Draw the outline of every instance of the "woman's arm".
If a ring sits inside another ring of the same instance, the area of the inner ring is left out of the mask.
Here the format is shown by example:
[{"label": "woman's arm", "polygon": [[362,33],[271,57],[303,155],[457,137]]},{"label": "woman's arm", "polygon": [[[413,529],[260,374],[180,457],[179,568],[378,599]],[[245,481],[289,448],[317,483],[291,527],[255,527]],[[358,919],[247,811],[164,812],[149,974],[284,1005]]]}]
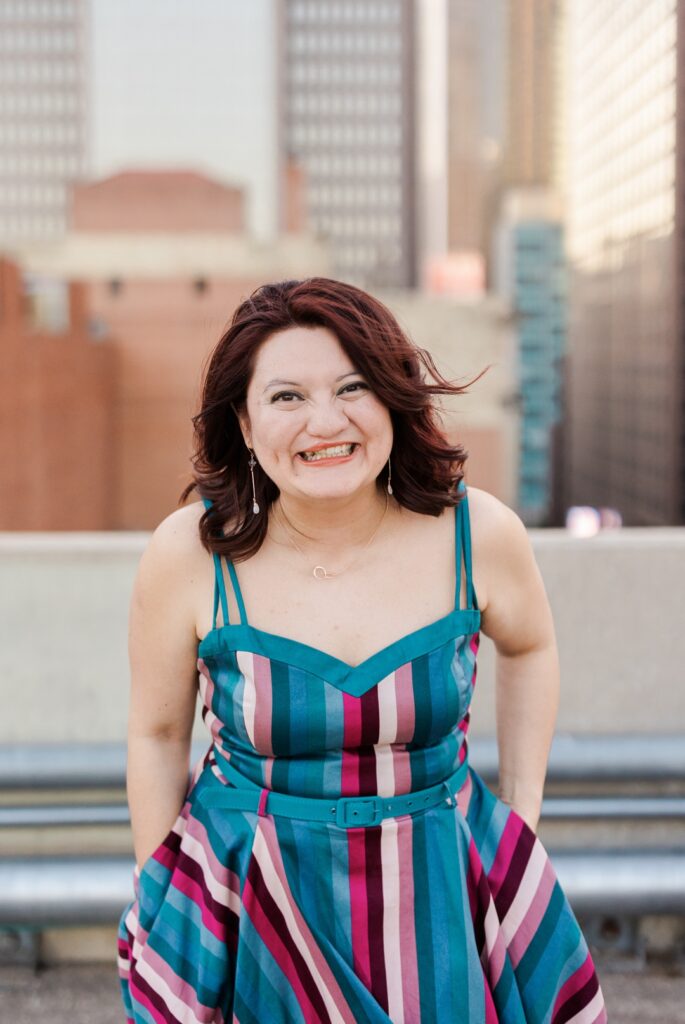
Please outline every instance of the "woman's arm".
[{"label": "woman's arm", "polygon": [[478,549],[486,563],[487,603],[481,619],[482,631],[492,639],[497,651],[496,674],[496,713],[499,760],[499,796],[516,810],[532,829],[536,829],[539,817],[548,758],[558,710],[560,682],[558,654],[553,620],[543,581],[524,525],[516,513],[489,494],[487,499],[478,503],[488,506],[480,533],[482,540],[477,549],[474,535],[474,567]]},{"label": "woman's arm", "polygon": [[189,756],[197,693],[197,640],[191,599],[192,568],[191,545],[200,543],[191,538],[189,530],[196,529],[197,513],[189,506],[173,513],[155,529],[141,559],[133,587],[129,619],[130,696],[128,727],[127,792],[137,865],[141,867],[170,830],[184,802],[189,780]]}]

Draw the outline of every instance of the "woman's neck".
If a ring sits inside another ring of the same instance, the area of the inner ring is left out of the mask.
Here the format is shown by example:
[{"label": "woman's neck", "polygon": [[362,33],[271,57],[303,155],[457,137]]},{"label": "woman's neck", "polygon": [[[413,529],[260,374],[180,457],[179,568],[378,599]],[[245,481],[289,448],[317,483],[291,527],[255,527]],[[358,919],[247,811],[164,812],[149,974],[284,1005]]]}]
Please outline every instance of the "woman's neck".
[{"label": "woman's neck", "polygon": [[352,548],[366,544],[384,515],[387,522],[396,503],[382,493],[375,484],[369,489],[342,498],[328,499],[312,499],[281,493],[274,503],[270,517],[270,532],[275,525],[276,539],[280,539],[289,530],[302,549],[339,551],[343,548]]}]

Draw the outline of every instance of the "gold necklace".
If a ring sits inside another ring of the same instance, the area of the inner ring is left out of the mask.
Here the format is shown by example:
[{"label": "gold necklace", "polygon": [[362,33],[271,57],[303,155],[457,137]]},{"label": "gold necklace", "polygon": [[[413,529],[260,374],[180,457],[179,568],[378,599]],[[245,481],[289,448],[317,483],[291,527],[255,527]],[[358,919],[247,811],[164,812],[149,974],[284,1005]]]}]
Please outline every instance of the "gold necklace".
[{"label": "gold necklace", "polygon": [[[377,525],[358,556],[343,569],[336,571],[331,571],[319,564],[314,566],[312,573],[314,577],[319,580],[323,580],[335,578],[356,564],[369,546],[378,532],[387,512],[389,501],[388,495],[386,495],[386,501],[383,513]],[[293,546],[304,558],[308,557],[297,544],[292,535],[291,531],[296,529],[290,522],[284,512],[279,499],[277,503],[279,517],[281,517],[289,540]]]}]

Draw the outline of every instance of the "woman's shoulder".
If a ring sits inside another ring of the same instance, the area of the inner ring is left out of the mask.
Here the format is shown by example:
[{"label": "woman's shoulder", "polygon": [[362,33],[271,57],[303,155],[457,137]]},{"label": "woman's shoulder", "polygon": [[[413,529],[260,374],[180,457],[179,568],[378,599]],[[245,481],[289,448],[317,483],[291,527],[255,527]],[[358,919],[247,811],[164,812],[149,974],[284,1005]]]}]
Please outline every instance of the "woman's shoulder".
[{"label": "woman's shoulder", "polygon": [[208,554],[202,544],[199,528],[199,522],[205,508],[202,500],[189,503],[174,510],[161,520],[151,533],[144,551],[142,563],[148,571],[160,580],[163,586],[164,580],[192,579],[197,566],[206,562]]},{"label": "woman's shoulder", "polygon": [[468,485],[467,489],[470,529],[472,541],[472,554],[474,581],[479,598],[481,591],[484,599],[481,608],[487,603],[487,595],[497,590],[503,577],[519,564],[530,545],[525,525],[517,513],[505,503],[488,491]]},{"label": "woman's shoulder", "polygon": [[467,490],[469,513],[472,534],[478,532],[489,539],[494,535],[500,536],[503,531],[506,536],[516,532],[524,525],[516,512],[493,494],[480,488],[468,485]]}]

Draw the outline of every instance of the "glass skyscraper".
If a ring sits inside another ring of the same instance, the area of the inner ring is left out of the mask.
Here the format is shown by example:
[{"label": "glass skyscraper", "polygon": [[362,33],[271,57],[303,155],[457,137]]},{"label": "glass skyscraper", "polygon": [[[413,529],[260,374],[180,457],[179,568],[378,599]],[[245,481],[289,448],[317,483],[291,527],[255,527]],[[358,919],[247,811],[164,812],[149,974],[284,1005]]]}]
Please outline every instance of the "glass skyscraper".
[{"label": "glass skyscraper", "polygon": [[674,0],[616,3],[612,0],[575,0],[569,6],[569,101],[568,252],[571,268],[568,379],[569,422],[565,503],[618,507],[627,525],[676,524],[685,520],[685,468],[683,324],[683,182],[682,178],[683,12]]},{"label": "glass skyscraper", "polygon": [[414,0],[376,0],[372,3],[355,0],[279,0],[278,32],[280,81],[279,146],[282,162],[293,159],[305,169],[306,206],[309,226],[331,243],[334,274],[364,286],[414,287],[417,278],[415,229]]},{"label": "glass skyscraper", "polygon": [[87,0],[0,0],[0,244],[7,245],[58,238],[65,233],[68,213],[69,182],[84,174],[87,149],[87,105],[88,93],[87,70],[89,5]]}]

